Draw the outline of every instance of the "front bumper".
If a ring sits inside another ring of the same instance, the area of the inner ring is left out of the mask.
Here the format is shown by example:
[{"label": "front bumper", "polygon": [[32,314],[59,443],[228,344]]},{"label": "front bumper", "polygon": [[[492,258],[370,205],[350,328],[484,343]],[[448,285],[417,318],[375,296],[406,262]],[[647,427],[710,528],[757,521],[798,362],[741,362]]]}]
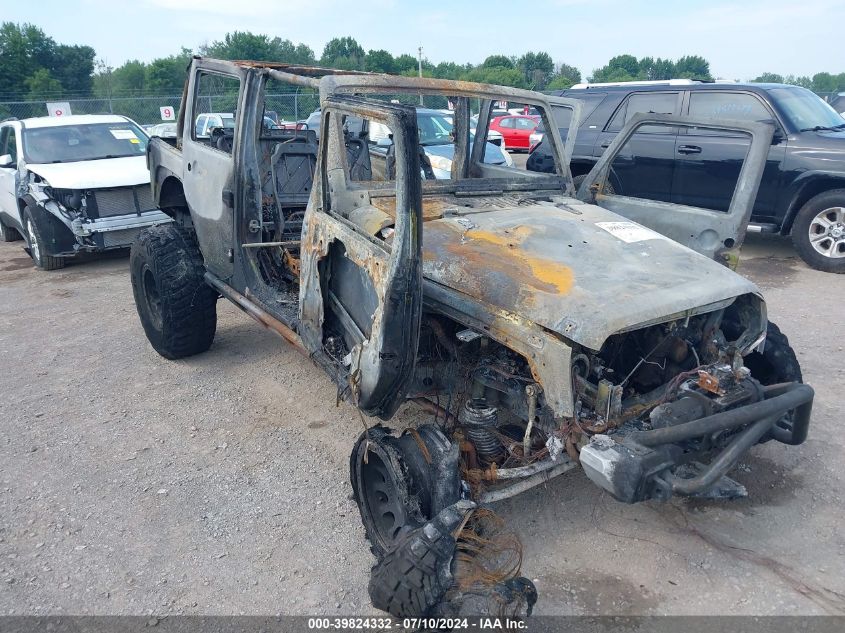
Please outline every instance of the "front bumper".
[{"label": "front bumper", "polygon": [[134,214],[102,218],[82,220],[78,219],[73,221],[71,229],[78,242],[74,248],[78,251],[97,251],[128,247],[132,244],[140,232],[147,227],[173,221],[168,215],[157,209]]},{"label": "front bumper", "polygon": [[137,228],[143,228],[157,224],[170,222],[171,218],[161,210],[153,209],[136,214],[84,220],[78,219],[73,221],[71,228],[75,236],[86,237],[99,233],[105,233],[113,231],[122,231]]},{"label": "front bumper", "polygon": [[[791,445],[803,444],[807,436],[814,392],[810,386],[798,383],[786,383],[763,387],[763,400],[688,422],[658,429],[628,432],[620,441],[605,435],[594,436],[589,444],[581,449],[579,460],[589,479],[612,494],[618,500],[629,503],[652,499],[666,500],[674,494],[687,495],[706,495],[754,444],[769,438]],[[708,442],[730,433],[729,442],[708,465],[697,464],[693,477],[682,476],[680,467],[687,465],[699,454],[684,450],[687,443],[698,441]]]}]

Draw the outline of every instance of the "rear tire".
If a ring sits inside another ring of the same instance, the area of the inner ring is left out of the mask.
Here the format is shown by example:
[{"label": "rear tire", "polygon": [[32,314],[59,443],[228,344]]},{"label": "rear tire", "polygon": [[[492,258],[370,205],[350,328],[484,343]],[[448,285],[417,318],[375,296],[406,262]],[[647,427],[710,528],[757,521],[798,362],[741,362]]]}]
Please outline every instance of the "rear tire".
[{"label": "rear tire", "polygon": [[46,254],[46,245],[42,237],[42,233],[31,212],[30,207],[26,206],[24,210],[23,218],[27,241],[29,249],[29,253],[37,267],[42,270],[48,271],[60,269],[65,266],[65,259],[62,257],[56,257]]},{"label": "rear tire", "polygon": [[845,189],[835,189],[814,196],[801,208],[796,217],[792,228],[791,235],[795,249],[803,261],[813,268],[824,272],[845,273]]},{"label": "rear tire", "polygon": [[131,247],[130,262],[131,279],[136,306],[143,328],[153,348],[162,356],[172,360],[205,352],[212,344],[216,329],[216,303],[218,295],[204,280],[205,269],[202,256],[193,233],[174,224],[165,224],[151,227],[143,231]]}]

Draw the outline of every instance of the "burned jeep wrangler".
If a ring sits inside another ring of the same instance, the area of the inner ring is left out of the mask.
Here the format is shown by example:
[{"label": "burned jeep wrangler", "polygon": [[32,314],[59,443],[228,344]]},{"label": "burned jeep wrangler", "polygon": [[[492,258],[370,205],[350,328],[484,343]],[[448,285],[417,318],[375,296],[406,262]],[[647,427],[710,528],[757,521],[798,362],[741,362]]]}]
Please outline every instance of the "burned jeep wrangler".
[{"label": "burned jeep wrangler", "polygon": [[[772,127],[762,123],[714,122],[640,114],[626,125],[576,193],[567,165],[576,124],[563,143],[554,118],[564,111],[577,122],[580,104],[528,91],[462,82],[348,73],[254,62],[225,62],[196,58],[185,86],[175,147],[154,138],[148,155],[154,196],[175,222],[146,230],[133,247],[130,270],[140,320],[155,350],[170,359],[207,351],[215,335],[217,298],[222,295],[307,355],[332,378],[340,394],[367,415],[388,421],[409,399],[434,416],[432,422],[397,433],[381,423],[366,430],[352,450],[349,473],[368,539],[378,559],[369,588],[374,605],[401,616],[437,613],[449,599],[487,591],[509,609],[529,611],[536,595],[513,561],[482,560],[469,542],[497,543],[485,505],[515,495],[580,465],[590,480],[624,503],[689,495],[733,498],[746,490],[725,475],[754,444],[770,440],[799,445],[806,437],[814,391],[801,383],[800,369],[786,339],[767,319],[764,301],[754,284],[730,270],[735,266],[772,137]],[[617,195],[605,184],[617,170],[631,168],[643,126],[726,129],[748,141],[728,213]],[[484,162],[492,104],[502,100],[533,106],[541,113],[556,163],[553,175]],[[261,120],[274,82],[320,90],[321,137],[308,130],[268,130]],[[215,98],[236,114],[235,127],[208,139],[195,136],[197,113],[221,109]],[[433,107],[453,106],[450,126],[424,127],[413,105],[421,96]],[[446,145],[451,155],[451,179],[433,179],[431,165]],[[373,143],[367,133],[374,122],[391,134]]]}]

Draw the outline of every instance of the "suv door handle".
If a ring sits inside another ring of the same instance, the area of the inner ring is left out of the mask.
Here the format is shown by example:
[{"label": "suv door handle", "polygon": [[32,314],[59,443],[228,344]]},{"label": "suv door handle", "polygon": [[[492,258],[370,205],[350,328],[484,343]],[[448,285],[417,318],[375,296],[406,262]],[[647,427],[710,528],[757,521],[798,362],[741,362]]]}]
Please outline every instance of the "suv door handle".
[{"label": "suv door handle", "polygon": [[683,154],[697,154],[701,153],[702,149],[700,146],[690,145],[682,145],[678,147],[678,153]]},{"label": "suv door handle", "polygon": [[601,149],[607,149],[611,143],[611,141],[605,141],[600,144]]}]

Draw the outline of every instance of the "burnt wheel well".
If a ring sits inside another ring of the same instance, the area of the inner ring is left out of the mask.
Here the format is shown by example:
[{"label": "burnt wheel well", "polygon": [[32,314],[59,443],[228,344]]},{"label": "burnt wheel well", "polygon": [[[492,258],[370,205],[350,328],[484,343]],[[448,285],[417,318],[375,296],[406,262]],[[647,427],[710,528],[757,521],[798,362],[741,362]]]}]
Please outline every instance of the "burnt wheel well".
[{"label": "burnt wheel well", "polygon": [[184,226],[192,226],[189,210],[182,183],[179,179],[174,176],[169,176],[164,179],[159,189],[158,204],[159,208],[172,218],[178,223]]}]

